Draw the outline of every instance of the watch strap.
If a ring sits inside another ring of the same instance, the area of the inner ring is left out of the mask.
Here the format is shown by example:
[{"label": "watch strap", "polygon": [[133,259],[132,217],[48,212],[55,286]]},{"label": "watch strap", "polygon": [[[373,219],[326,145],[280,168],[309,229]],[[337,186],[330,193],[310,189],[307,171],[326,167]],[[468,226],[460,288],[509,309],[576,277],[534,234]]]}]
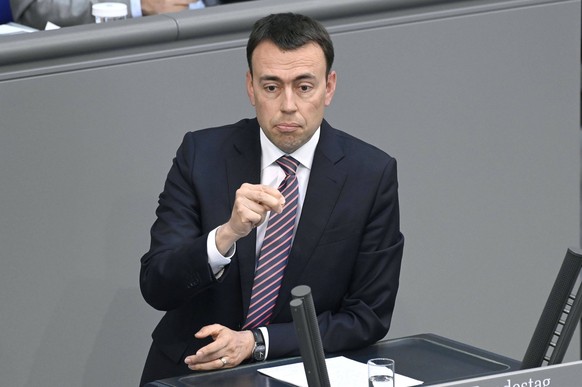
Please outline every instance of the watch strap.
[{"label": "watch strap", "polygon": [[256,328],[251,330],[255,339],[255,343],[252,354],[252,361],[265,361],[266,349],[264,338],[262,333],[260,329]]}]

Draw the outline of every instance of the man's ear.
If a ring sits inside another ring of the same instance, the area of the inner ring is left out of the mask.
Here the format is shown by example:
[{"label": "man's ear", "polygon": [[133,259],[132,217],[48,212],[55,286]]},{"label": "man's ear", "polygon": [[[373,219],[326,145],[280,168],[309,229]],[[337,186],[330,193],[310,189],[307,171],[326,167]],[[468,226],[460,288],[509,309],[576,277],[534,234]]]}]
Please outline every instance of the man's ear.
[{"label": "man's ear", "polygon": [[246,84],[247,92],[250,102],[252,106],[255,106],[255,96],[253,84],[253,78],[251,73],[249,69],[246,74]]},{"label": "man's ear", "polygon": [[337,75],[335,71],[331,71],[328,76],[327,79],[326,85],[326,89],[325,106],[329,106],[330,105],[333,98],[335,92],[337,79]]}]

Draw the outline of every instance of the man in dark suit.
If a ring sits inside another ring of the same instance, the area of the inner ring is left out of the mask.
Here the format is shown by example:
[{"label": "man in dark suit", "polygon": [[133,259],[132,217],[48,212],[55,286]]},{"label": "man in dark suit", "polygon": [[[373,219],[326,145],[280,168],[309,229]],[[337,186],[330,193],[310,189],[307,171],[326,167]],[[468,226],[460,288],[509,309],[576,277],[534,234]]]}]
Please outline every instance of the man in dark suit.
[{"label": "man in dark suit", "polygon": [[[142,376],[142,383],[196,371],[235,367],[243,362],[298,355],[299,351],[289,306],[290,290],[297,285],[311,286],[324,348],[327,353],[365,347],[384,337],[388,331],[396,298],[404,240],[399,228],[396,161],[384,152],[330,126],[323,118],[325,107],[331,103],[336,87],[336,72],[331,70],[334,56],[333,45],[326,30],[317,22],[302,15],[276,14],[255,22],[247,47],[248,71],[246,81],[248,95],[257,115],[256,119],[244,119],[235,124],[187,133],[178,151],[159,201],[156,220],[151,231],[151,248],[141,261],[140,283],[143,296],[154,308],[167,312],[153,333],[153,342]],[[261,319],[255,319],[255,286],[258,280],[261,262],[270,235],[269,220],[284,216],[292,205],[292,247],[279,273],[285,273],[274,294],[276,306]],[[294,174],[278,164],[281,156],[298,166]],[[288,196],[288,188],[275,188],[288,179],[293,179],[295,196]]]}]

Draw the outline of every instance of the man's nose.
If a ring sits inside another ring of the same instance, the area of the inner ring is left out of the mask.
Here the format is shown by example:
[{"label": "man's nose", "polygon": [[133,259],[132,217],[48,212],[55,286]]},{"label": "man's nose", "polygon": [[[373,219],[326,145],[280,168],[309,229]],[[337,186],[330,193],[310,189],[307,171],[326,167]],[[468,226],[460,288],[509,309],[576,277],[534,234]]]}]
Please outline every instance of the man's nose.
[{"label": "man's nose", "polygon": [[295,111],[297,106],[296,103],[296,99],[295,101],[296,96],[292,88],[287,88],[282,95],[281,108],[282,111],[287,112],[291,112]]}]

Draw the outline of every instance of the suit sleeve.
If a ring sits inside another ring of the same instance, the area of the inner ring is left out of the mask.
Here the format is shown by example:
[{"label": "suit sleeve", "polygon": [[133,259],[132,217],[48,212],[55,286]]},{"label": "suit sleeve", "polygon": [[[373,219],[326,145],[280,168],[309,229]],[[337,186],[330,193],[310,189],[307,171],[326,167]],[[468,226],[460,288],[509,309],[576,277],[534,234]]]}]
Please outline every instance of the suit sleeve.
[{"label": "suit sleeve", "polygon": [[163,192],[160,194],[158,207],[156,211],[157,218],[151,229],[151,243],[149,251],[141,258],[140,285],[143,297],[150,305],[159,310],[173,310],[216,281],[209,267],[206,245],[209,232],[202,231],[199,203],[191,172],[195,157],[194,141],[187,134],[178,151],[167,177]]},{"label": "suit sleeve", "polygon": [[[325,353],[338,352],[364,347],[384,338],[389,329],[398,288],[404,241],[399,225],[399,215],[398,188],[395,159],[390,159],[383,170],[376,189],[374,199],[363,229],[350,283],[338,309],[333,311],[323,311],[317,315]],[[272,324],[268,327],[270,339],[269,358],[299,355],[297,339],[292,323]],[[321,275],[330,275],[330,273],[321,273]]]}]

